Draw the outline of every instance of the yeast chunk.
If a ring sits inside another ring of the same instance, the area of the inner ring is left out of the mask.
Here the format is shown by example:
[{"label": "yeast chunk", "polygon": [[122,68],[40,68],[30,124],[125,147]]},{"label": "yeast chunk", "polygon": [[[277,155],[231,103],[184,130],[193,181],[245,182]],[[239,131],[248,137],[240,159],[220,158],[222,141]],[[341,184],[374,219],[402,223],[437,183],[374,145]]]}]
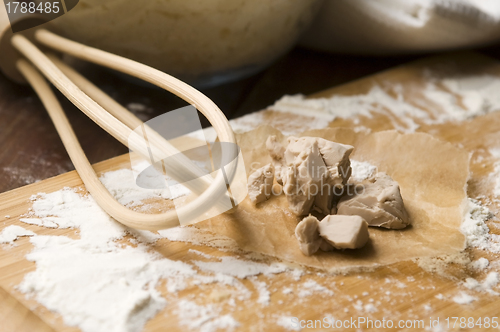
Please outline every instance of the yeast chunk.
[{"label": "yeast chunk", "polygon": [[398,183],[385,173],[381,172],[368,181],[357,184],[355,190],[350,190],[350,195],[343,196],[337,205],[337,213],[343,215],[357,215],[366,220],[369,226],[373,226],[382,227],[390,229],[400,229],[404,228],[410,224],[409,216],[405,208]]},{"label": "yeast chunk", "polygon": [[319,222],[319,232],[321,237],[330,245],[337,249],[355,249],[363,247],[367,242],[369,238],[368,225],[366,221],[359,216],[333,215],[329,215]]},{"label": "yeast chunk", "polygon": [[317,252],[321,245],[323,241],[319,234],[319,228],[318,230],[319,222],[316,217],[310,215],[301,220],[296,227],[295,231],[295,235],[298,241],[301,250],[305,255],[309,256]]},{"label": "yeast chunk", "polygon": [[274,176],[274,168],[272,164],[268,164],[258,169],[253,173],[252,173],[248,179],[248,194],[252,202],[256,204],[264,201],[268,199],[272,192],[272,188]]}]

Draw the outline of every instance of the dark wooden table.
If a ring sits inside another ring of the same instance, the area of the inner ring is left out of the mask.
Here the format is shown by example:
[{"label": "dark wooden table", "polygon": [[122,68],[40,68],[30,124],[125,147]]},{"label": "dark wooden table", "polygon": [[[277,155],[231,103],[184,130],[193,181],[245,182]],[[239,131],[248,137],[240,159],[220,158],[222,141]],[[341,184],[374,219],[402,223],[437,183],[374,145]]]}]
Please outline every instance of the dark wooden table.
[{"label": "dark wooden table", "polygon": [[[228,118],[234,118],[266,107],[285,94],[303,93],[308,94],[347,82],[387,69],[423,56],[373,57],[362,57],[342,55],[333,55],[296,48],[264,71],[247,79],[213,88],[201,90],[223,110]],[[0,141],[2,145],[0,149],[0,192],[2,192],[51,177],[74,169],[68,156],[44,108],[30,87],[16,85],[0,74]],[[136,115],[145,120],[186,105],[182,100],[164,91],[136,85],[123,80],[105,70],[92,66],[87,66],[82,73],[122,104],[138,103],[146,106],[144,110],[135,110]],[[91,163],[98,162],[127,152],[129,150],[119,143],[90,120],[60,95],[60,100]],[[500,46],[478,50],[481,52],[500,59]]]}]

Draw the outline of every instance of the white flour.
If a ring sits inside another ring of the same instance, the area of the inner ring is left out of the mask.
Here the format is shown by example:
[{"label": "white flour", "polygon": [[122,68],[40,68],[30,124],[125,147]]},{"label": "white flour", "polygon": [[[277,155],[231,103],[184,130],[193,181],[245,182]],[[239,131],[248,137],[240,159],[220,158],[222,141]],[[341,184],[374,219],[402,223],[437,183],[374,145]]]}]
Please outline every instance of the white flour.
[{"label": "white flour", "polygon": [[297,331],[301,331],[300,325],[298,323],[294,324],[293,325],[294,319],[298,319],[296,317],[290,316],[284,316],[286,315],[277,317],[276,324],[288,330]]},{"label": "white flour", "polygon": [[325,287],[320,285],[316,281],[312,280],[309,280],[300,285],[300,289],[297,295],[301,298],[313,295],[315,293],[321,293],[329,296],[333,296],[333,292]]},{"label": "white flour", "polygon": [[489,233],[489,229],[485,222],[491,217],[491,215],[488,208],[480,205],[479,202],[473,199],[469,199],[468,211],[462,224],[460,230],[465,235],[468,246],[490,251],[496,253],[500,253],[500,236]]},{"label": "white flour", "polygon": [[268,306],[270,302],[270,293],[266,284],[267,283],[256,280],[252,280],[254,286],[258,292],[258,298],[256,302],[264,306]]},{"label": "white flour", "polygon": [[256,113],[251,113],[243,116],[236,119],[230,120],[230,124],[234,131],[238,133],[246,132],[254,129],[260,124],[264,123],[264,117],[262,112],[254,112]]},{"label": "white flour", "polygon": [[[269,108],[278,111],[313,116],[318,116],[326,119],[324,126],[325,127],[336,118],[353,118],[366,117],[371,118],[373,113],[387,113],[392,111],[397,113],[401,118],[410,119],[415,117],[420,118],[424,118],[428,116],[426,112],[408,103],[402,99],[393,97],[389,93],[379,86],[374,86],[367,94],[347,96],[337,95],[327,98],[306,99],[305,95],[284,96]],[[408,122],[409,130],[414,130],[418,127],[412,122]],[[405,128],[398,125],[401,129]]]},{"label": "white flour", "polygon": [[36,218],[20,218],[20,221],[27,224],[39,226],[47,228],[58,228],[58,225],[49,218],[40,219]]},{"label": "white flour", "polygon": [[350,180],[352,179],[354,181],[359,182],[369,178],[374,175],[377,171],[377,167],[367,162],[362,162],[354,160],[351,159],[352,174],[351,175]]},{"label": "white flour", "polygon": [[[252,293],[237,280],[261,274],[267,275],[284,272],[291,269],[280,263],[265,264],[231,257],[221,257],[218,262],[193,261],[194,265],[167,259],[155,253],[147,244],[164,237],[177,237],[181,228],[162,231],[163,235],[129,229],[114,221],[95,203],[91,196],[83,196],[68,188],[49,194],[42,193],[32,197],[33,209],[26,218],[22,218],[23,222],[45,227],[78,229],[78,233],[73,236],[47,236],[37,235],[18,226],[7,227],[1,234],[1,238],[10,244],[19,236],[32,236],[30,241],[35,248],[26,258],[36,263],[36,270],[26,275],[23,281],[18,287],[20,291],[34,297],[41,304],[62,316],[66,324],[91,332],[108,331],[140,331],[145,323],[165,307],[167,302],[156,288],[161,280],[165,280],[167,289],[171,293],[177,292],[189,285],[219,283],[233,286],[238,300],[247,300]],[[181,302],[186,306],[198,309],[190,313],[198,318],[193,320],[182,310],[178,311],[181,324],[202,331],[214,331],[220,328],[230,329],[239,325],[230,315],[219,316],[219,311],[209,306],[202,306],[189,302]],[[104,177],[120,184],[121,191],[127,192],[124,183],[134,184],[115,175],[120,174],[129,179],[129,172],[119,172]],[[262,305],[268,305],[270,294],[259,281],[259,297]],[[133,236],[132,245],[116,243],[128,233]],[[137,188],[130,188],[136,197],[151,197],[151,191],[140,193]],[[206,320],[207,312],[212,312],[215,317]],[[195,267],[209,273],[198,273]],[[215,258],[203,253],[204,258]]]},{"label": "white flour", "polygon": [[494,287],[495,287],[499,284],[500,280],[500,276],[498,272],[490,272],[482,283],[481,285],[484,291],[485,290],[489,291]]},{"label": "white flour", "polygon": [[214,305],[201,306],[191,301],[185,300],[181,300],[177,305],[175,312],[179,318],[180,324],[192,330],[203,332],[214,332],[220,329],[224,329],[228,331],[232,331],[240,325],[231,315],[221,315],[220,310]]},{"label": "white flour", "polygon": [[[133,170],[127,169],[123,169],[104,173],[100,178],[101,181],[114,197],[123,205],[131,207],[141,204],[143,200],[150,198],[156,198],[173,199],[187,195],[191,192],[187,188],[178,186],[185,190],[176,190],[174,194],[166,187],[161,189],[144,189],[136,185],[134,174],[134,172],[140,173],[150,165],[148,162],[144,161],[134,165]],[[152,180],[157,182],[157,178],[153,176]]]},{"label": "white flour", "polygon": [[[278,111],[299,114],[324,119],[323,128],[336,118],[349,118],[354,119],[362,117],[372,118],[373,114],[380,113],[386,114],[391,118],[394,128],[406,132],[412,132],[419,128],[418,121],[428,124],[439,124],[451,121],[461,121],[494,111],[500,110],[500,97],[498,93],[500,86],[500,77],[488,75],[473,76],[439,79],[428,73],[426,78],[428,82],[423,91],[424,98],[410,101],[405,100],[403,93],[404,87],[400,85],[392,85],[389,90],[375,84],[366,94],[345,96],[337,95],[327,98],[306,99],[305,95],[284,96],[269,108]],[[431,110],[431,114],[427,113],[423,108]],[[398,120],[394,119],[396,114]]]},{"label": "white flour", "polygon": [[494,164],[494,170],[491,175],[494,185],[494,187],[493,192],[495,196],[500,197],[500,148],[493,148],[489,150],[489,153],[497,160]]},{"label": "white flour", "polygon": [[453,301],[456,303],[461,304],[469,304],[478,299],[464,292],[460,292],[458,296],[453,297]]},{"label": "white flour", "polygon": [[12,225],[5,228],[4,228],[0,234],[0,244],[9,244],[11,245],[20,237],[32,236],[37,235],[33,232],[25,229],[19,226],[15,225]]},{"label": "white flour", "polygon": [[493,288],[497,286],[500,281],[499,273],[495,272],[490,272],[486,277],[481,283],[475,279],[473,278],[467,278],[464,283],[464,285],[466,288],[478,291],[484,291],[489,293],[493,295],[498,295],[500,294],[494,291],[493,292]]},{"label": "white flour", "polygon": [[[483,75],[479,76],[468,76],[456,78],[451,78],[443,79],[440,83],[446,88],[460,98],[466,109],[474,116],[484,114],[492,111],[496,111],[500,109],[500,96],[498,92],[500,88],[500,80],[498,77],[490,75]],[[442,108],[449,108],[447,104]],[[457,117],[460,119],[461,115]]]},{"label": "white flour", "polygon": [[[328,98],[307,98],[303,95],[285,95],[267,109],[271,110],[303,116],[301,126],[289,131],[282,132],[286,135],[295,135],[307,129],[319,129],[326,128],[330,122],[337,118],[352,119],[356,125],[362,117],[371,118],[378,113],[384,114],[389,117],[394,128],[403,132],[415,132],[419,127],[419,122],[431,125],[462,121],[487,113],[500,110],[500,77],[489,75],[470,76],[447,78],[438,78],[428,70],[424,76],[426,84],[422,90],[423,96],[407,101],[404,96],[405,89],[411,92],[413,87],[391,84],[389,88],[375,85],[365,94],[353,95],[334,95]],[[263,124],[279,127],[283,120],[266,118],[262,110],[230,121],[234,131],[240,133],[252,130]],[[205,131],[205,136],[212,142],[216,132],[210,127],[191,135],[202,138],[201,134]]]},{"label": "white flour", "polygon": [[274,118],[270,123],[264,115],[265,111],[260,111],[248,114],[238,118],[229,121],[235,133],[243,133],[254,129],[263,124],[268,124],[276,127],[280,129],[284,135],[295,135],[305,130],[320,129],[325,128],[329,122],[333,121],[334,117],[328,114],[321,114],[319,113],[312,116],[306,113],[298,111],[290,110],[290,113],[295,113],[304,117],[299,121],[302,121],[302,125],[294,129],[288,129],[287,126],[290,123],[288,118],[280,119]]},{"label": "white flour", "polygon": [[489,263],[488,259],[484,258],[479,258],[479,259],[474,261],[469,264],[469,268],[470,268],[473,270],[481,271],[486,269],[489,265]]},{"label": "white flour", "polygon": [[[366,94],[352,95],[334,95],[328,98],[307,98],[303,95],[284,96],[267,109],[275,111],[296,114],[302,116],[302,126],[292,130],[283,132],[287,135],[294,135],[306,129],[319,129],[326,128],[330,122],[337,118],[352,119],[356,125],[362,117],[371,118],[378,113],[387,115],[391,120],[392,125],[397,129],[404,132],[413,132],[419,128],[418,122],[429,124],[441,124],[447,122],[461,121],[494,111],[500,110],[500,97],[497,93],[500,88],[500,78],[492,75],[485,75],[448,78],[437,78],[428,72],[425,76],[427,83],[422,90],[423,98],[419,97],[413,100],[406,100],[404,96],[405,86],[392,84],[390,88],[374,85]],[[279,127],[283,120],[275,118],[271,119],[265,118],[263,112],[255,112],[230,121],[234,131],[240,133],[249,131],[263,124]],[[209,132],[213,137],[213,128],[204,130]]]},{"label": "white flour", "polygon": [[159,280],[168,278],[167,288],[178,290],[183,288],[183,279],[196,273],[191,266],[183,263],[169,260],[149,252],[150,248],[139,243],[136,247],[121,245],[113,241],[125,237],[126,228],[115,222],[103,212],[90,196],[83,197],[68,188],[51,194],[42,194],[33,204],[34,215],[43,220],[47,218],[58,224],[60,228],[75,228],[79,230],[79,237],[73,238],[62,236],[33,236],[30,240],[34,247],[33,251],[26,258],[36,263],[36,270],[26,275],[23,281],[18,287],[20,291],[34,296],[37,301],[49,309],[61,314],[66,324],[79,327],[84,331],[140,331],[146,322],[166,305],[166,301],[156,289]]},{"label": "white flour", "polygon": [[251,276],[262,274],[266,275],[285,272],[289,269],[285,264],[277,263],[267,264],[249,261],[243,261],[230,256],[226,257],[222,257],[220,262],[208,262],[196,261],[194,262],[201,270],[216,273],[221,273],[242,279]]}]

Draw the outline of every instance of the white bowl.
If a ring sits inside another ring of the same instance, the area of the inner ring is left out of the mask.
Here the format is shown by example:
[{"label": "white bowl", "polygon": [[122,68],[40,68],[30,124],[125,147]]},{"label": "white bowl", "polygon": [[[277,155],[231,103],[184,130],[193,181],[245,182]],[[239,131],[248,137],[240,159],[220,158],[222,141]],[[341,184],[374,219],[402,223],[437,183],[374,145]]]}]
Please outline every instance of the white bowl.
[{"label": "white bowl", "polygon": [[73,40],[145,63],[195,85],[207,86],[238,78],[255,72],[262,68],[291,48],[302,32],[310,23],[322,1],[318,0],[160,0],[156,1],[120,0],[80,0],[79,4],[70,12],[54,21],[54,24]]}]

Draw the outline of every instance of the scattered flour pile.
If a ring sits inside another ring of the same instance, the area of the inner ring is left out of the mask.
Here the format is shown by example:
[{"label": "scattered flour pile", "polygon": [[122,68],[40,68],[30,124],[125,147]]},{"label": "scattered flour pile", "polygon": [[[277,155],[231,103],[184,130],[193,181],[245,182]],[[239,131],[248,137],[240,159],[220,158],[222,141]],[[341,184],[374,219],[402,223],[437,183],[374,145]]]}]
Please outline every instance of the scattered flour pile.
[{"label": "scattered flour pile", "polygon": [[230,331],[236,328],[240,325],[231,315],[221,315],[220,310],[214,305],[201,306],[189,300],[181,300],[177,305],[175,312],[179,317],[182,325],[192,330],[203,332],[210,332],[222,329]]},{"label": "scattered flour pile", "polygon": [[456,303],[461,304],[469,304],[474,301],[477,300],[476,298],[464,292],[460,292],[460,294],[455,296],[452,300]]},{"label": "scattered flour pile", "polygon": [[14,244],[14,240],[15,241],[20,237],[32,236],[37,235],[33,232],[25,229],[19,226],[15,225],[13,225],[6,227],[0,234],[0,244]]},{"label": "scattered flour pile", "polygon": [[300,289],[298,293],[298,296],[302,298],[305,297],[313,295],[315,293],[321,293],[325,294],[329,296],[333,296],[334,294],[332,291],[323,286],[322,286],[315,281],[313,280],[308,280],[300,285]]},{"label": "scattered flour pile", "polygon": [[140,243],[135,247],[119,244],[113,240],[124,238],[127,229],[111,219],[95,202],[90,196],[83,197],[69,188],[49,194],[42,194],[34,200],[33,207],[34,215],[41,220],[57,224],[57,228],[75,228],[79,230],[79,236],[34,236],[29,239],[34,246],[34,250],[26,258],[36,263],[36,270],[28,274],[18,288],[22,292],[35,296],[36,300],[51,310],[61,314],[66,324],[79,327],[84,331],[140,331],[146,322],[166,305],[166,301],[156,289],[159,279],[166,279],[168,288],[174,290],[183,289],[185,277],[196,274],[191,266],[183,263],[169,260],[149,252],[149,248]]},{"label": "scattered flour pile", "polygon": [[[161,282],[165,281],[168,292],[175,293],[190,285],[218,283],[232,286],[237,299],[243,301],[251,297],[251,292],[238,280],[261,274],[268,275],[287,271],[291,268],[280,263],[266,264],[229,257],[222,257],[219,262],[194,261],[194,265],[167,259],[151,251],[147,244],[164,237],[175,239],[184,235],[178,229],[164,230],[161,235],[150,232],[129,229],[111,219],[96,203],[91,196],[83,196],[72,189],[67,188],[50,194],[41,193],[32,197],[33,204],[32,211],[20,221],[29,224],[58,229],[75,229],[79,232],[69,232],[67,236],[54,236],[38,235],[19,226],[6,227],[0,235],[1,243],[12,243],[20,236],[31,236],[30,241],[35,248],[27,255],[27,259],[36,263],[36,270],[26,275],[18,290],[32,297],[49,309],[60,314],[66,324],[78,327],[86,332],[113,331],[141,331],[144,325],[168,304],[157,288]],[[229,315],[219,316],[220,309],[210,306],[200,306],[193,302],[183,301],[178,309],[180,324],[197,330],[210,332],[221,328],[230,330],[240,324]],[[125,196],[130,192],[136,201],[152,197],[163,197],[159,191],[138,189],[131,180],[131,170],[121,170],[104,174],[105,184],[111,188],[119,188],[119,192]],[[133,241],[118,243],[128,234],[134,236]],[[183,309],[191,309],[188,314]]]},{"label": "scattered flour pile", "polygon": [[489,265],[489,260],[485,258],[480,258],[474,261],[469,264],[469,268],[472,270],[478,271],[482,271],[486,269]]},{"label": "scattered flour pile", "polygon": [[[150,165],[147,161],[143,161],[133,166],[133,170],[127,169],[123,169],[107,172],[102,175],[100,179],[103,184],[118,201],[123,205],[130,207],[136,206],[141,204],[144,199],[154,198],[173,199],[190,194],[188,189],[182,186],[176,186],[176,191],[172,193],[169,188],[153,189],[145,190],[136,185],[134,174],[140,173]],[[152,181],[157,181],[157,177],[152,176]],[[180,191],[178,188],[183,188]]]},{"label": "scattered flour pile", "polygon": [[231,257],[222,257],[220,262],[208,262],[196,261],[194,262],[201,270],[216,273],[220,273],[239,278],[244,278],[248,276],[253,276],[261,274],[265,275],[270,274],[281,273],[287,271],[288,269],[284,264],[278,263],[266,264],[249,261],[244,261]]},{"label": "scattered flour pile", "polygon": [[[489,75],[468,76],[449,78],[438,78],[429,71],[424,74],[426,84],[422,91],[423,96],[410,101],[404,98],[405,86],[391,84],[390,89],[375,84],[366,94],[352,95],[334,95],[328,98],[316,98],[308,99],[302,94],[284,96],[267,109],[271,110],[300,115],[303,124],[295,129],[281,131],[286,135],[295,135],[307,129],[319,129],[326,128],[330,122],[338,118],[353,119],[355,124],[359,122],[360,117],[372,118],[374,114],[381,113],[389,116],[395,129],[405,132],[414,132],[420,127],[416,121],[427,124],[441,124],[447,122],[462,121],[487,113],[500,110],[500,95],[496,92],[500,90],[500,77]],[[235,132],[242,133],[252,130],[263,124],[279,127],[283,120],[266,118],[263,111],[248,114],[239,118],[230,120],[230,124]],[[192,134],[194,136],[212,141],[216,135],[213,128],[209,127]],[[201,133],[206,133],[204,138]]]},{"label": "scattered flour pile", "polygon": [[406,125],[409,126],[409,130],[415,130],[419,127],[413,123],[412,118],[417,118],[424,119],[429,116],[426,112],[408,103],[403,98],[396,98],[392,96],[380,86],[374,86],[367,94],[347,96],[337,95],[327,98],[306,99],[304,95],[285,96],[278,100],[270,109],[278,111],[311,116],[320,116],[326,120],[323,127],[327,126],[328,122],[332,121],[337,118],[354,118],[362,116],[367,117],[372,117],[372,113],[387,113],[387,111],[397,112],[398,116],[407,121]]},{"label": "scattered flour pile", "polygon": [[362,162],[354,160],[351,160],[352,173],[350,178],[354,181],[359,182],[369,178],[377,173],[377,167],[367,162]]},{"label": "scattered flour pile", "polygon": [[497,160],[494,164],[494,170],[491,175],[493,180],[494,186],[493,192],[496,197],[500,197],[500,148],[489,149],[489,153]]},{"label": "scattered flour pile", "polygon": [[461,232],[465,235],[468,246],[490,251],[496,253],[500,253],[500,236],[495,234],[490,234],[489,229],[485,222],[492,217],[488,208],[481,205],[477,200],[469,199],[469,204],[468,211],[461,226]]}]

